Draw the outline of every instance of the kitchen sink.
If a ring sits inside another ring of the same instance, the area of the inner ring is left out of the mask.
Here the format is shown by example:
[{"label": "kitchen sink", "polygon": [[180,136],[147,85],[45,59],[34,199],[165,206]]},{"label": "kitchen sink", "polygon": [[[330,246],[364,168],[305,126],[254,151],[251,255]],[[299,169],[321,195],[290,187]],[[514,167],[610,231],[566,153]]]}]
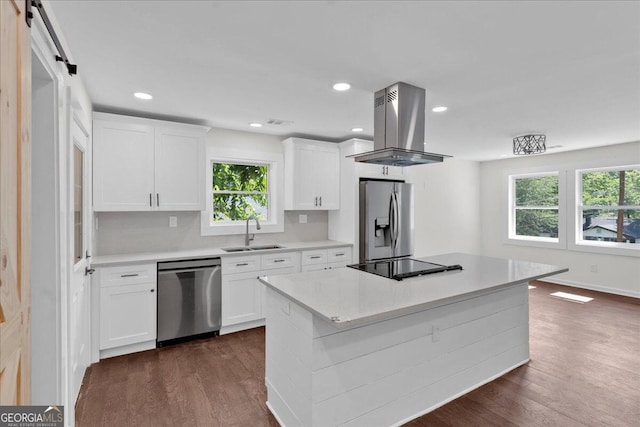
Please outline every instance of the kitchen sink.
[{"label": "kitchen sink", "polygon": [[238,247],[222,248],[223,251],[232,253],[239,252],[258,251],[262,250],[277,249],[283,248],[284,247],[276,244],[271,244],[273,245],[260,245],[249,247],[244,246],[242,247]]}]

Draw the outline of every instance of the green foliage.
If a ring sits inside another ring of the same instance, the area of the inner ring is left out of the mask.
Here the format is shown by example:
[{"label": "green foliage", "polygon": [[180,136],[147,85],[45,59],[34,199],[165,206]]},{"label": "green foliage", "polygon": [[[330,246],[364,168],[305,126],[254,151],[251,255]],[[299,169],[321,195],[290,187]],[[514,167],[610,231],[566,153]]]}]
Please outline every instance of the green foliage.
[{"label": "green foliage", "polygon": [[[594,206],[615,206],[619,205],[620,180],[620,171],[599,171],[597,172],[588,172],[582,174],[582,202],[585,207]],[[624,206],[636,206],[640,205],[640,169],[634,169],[625,171],[624,188]],[[625,217],[633,219],[640,219],[640,211],[637,210],[625,209]]]},{"label": "green foliage", "polygon": [[516,235],[525,236],[549,237],[558,238],[558,176],[539,176],[541,177],[517,178],[515,181],[515,202],[518,207],[548,206],[551,209],[516,209],[515,221],[516,229]]},{"label": "green foliage", "polygon": [[520,178],[516,178],[516,206],[558,206],[558,176],[540,176],[542,177]]},{"label": "green foliage", "polygon": [[220,221],[245,220],[253,216],[262,219],[267,219],[268,203],[268,167],[264,165],[248,165],[224,163],[214,163],[212,184],[213,196],[213,221]]}]

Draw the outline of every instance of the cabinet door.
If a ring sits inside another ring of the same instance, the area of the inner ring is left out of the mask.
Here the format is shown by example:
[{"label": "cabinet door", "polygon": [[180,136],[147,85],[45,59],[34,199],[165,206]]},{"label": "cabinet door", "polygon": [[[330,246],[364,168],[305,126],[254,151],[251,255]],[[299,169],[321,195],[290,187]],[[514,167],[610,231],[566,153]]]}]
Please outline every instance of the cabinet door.
[{"label": "cabinet door", "polygon": [[316,187],[317,176],[316,171],[317,154],[315,145],[297,144],[295,148],[295,169],[293,203],[293,209],[298,210],[311,210],[317,208],[319,194],[318,193]]},{"label": "cabinet door", "polygon": [[94,120],[93,129],[93,205],[95,211],[144,211],[152,209],[152,193],[154,193],[154,166],[153,162],[154,138],[154,131],[152,127],[143,124],[98,120]]},{"label": "cabinet door", "polygon": [[404,173],[402,167],[392,166],[385,166],[367,163],[356,163],[357,172],[359,177],[367,178],[388,179],[403,179]]},{"label": "cabinet door", "polygon": [[223,275],[222,280],[222,326],[228,326],[240,323],[256,320],[263,318],[262,311],[263,285],[258,281],[257,277],[259,273],[254,272],[228,275]]},{"label": "cabinet door", "polygon": [[157,210],[171,211],[188,210],[193,211],[204,210],[205,191],[204,186],[204,138],[202,134],[184,131],[179,129],[163,128],[155,128],[155,188],[154,201]]},{"label": "cabinet door", "polygon": [[320,148],[315,152],[316,165],[315,163],[314,177],[316,180],[316,192],[319,198],[319,202],[318,209],[327,210],[332,210],[339,209],[340,201],[340,156],[338,146],[334,147]]},{"label": "cabinet door", "polygon": [[143,342],[156,339],[156,283],[104,287],[100,288],[100,350]]}]

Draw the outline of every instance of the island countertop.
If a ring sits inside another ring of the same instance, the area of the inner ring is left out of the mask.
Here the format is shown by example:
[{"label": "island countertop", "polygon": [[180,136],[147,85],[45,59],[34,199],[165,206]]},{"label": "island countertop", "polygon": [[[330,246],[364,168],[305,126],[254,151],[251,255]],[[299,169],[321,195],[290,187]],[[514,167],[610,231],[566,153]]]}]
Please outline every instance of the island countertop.
[{"label": "island countertop", "polygon": [[339,328],[343,328],[372,323],[420,311],[473,297],[519,283],[523,283],[568,271],[568,268],[532,262],[455,253],[417,259],[445,265],[460,264],[464,269],[420,276],[397,281],[347,267],[328,270],[260,277],[261,282]]}]

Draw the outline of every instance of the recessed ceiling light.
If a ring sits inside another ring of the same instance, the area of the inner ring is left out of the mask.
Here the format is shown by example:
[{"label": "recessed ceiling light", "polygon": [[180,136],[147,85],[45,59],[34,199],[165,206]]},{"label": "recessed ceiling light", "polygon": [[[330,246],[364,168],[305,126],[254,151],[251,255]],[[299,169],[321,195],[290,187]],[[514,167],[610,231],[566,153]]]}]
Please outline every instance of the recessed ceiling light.
[{"label": "recessed ceiling light", "polygon": [[255,128],[259,128],[263,126],[261,123],[249,123],[250,126]]},{"label": "recessed ceiling light", "polygon": [[337,83],[333,85],[333,89],[337,91],[344,91],[349,90],[351,86],[349,83],[341,82],[342,83]]},{"label": "recessed ceiling light", "polygon": [[362,132],[364,129],[360,127],[355,127],[350,130],[353,132]]},{"label": "recessed ceiling light", "polygon": [[154,97],[153,96],[147,93],[139,92],[134,93],[134,95],[136,98],[144,100],[150,100]]},{"label": "recessed ceiling light", "polygon": [[447,107],[443,106],[439,106],[432,108],[432,111],[437,113],[446,111],[447,109]]}]

